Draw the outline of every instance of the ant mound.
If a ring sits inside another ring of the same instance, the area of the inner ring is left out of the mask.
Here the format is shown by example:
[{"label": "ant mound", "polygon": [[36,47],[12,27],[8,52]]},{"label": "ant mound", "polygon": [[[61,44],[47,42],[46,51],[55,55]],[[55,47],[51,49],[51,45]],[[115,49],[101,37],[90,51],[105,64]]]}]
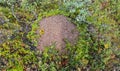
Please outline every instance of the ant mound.
[{"label": "ant mound", "polygon": [[65,39],[66,40],[72,44],[75,44],[75,40],[76,41],[79,34],[79,32],[77,30],[75,25],[68,21],[66,17],[61,15],[55,15],[57,16],[53,16],[46,18],[42,19],[39,24],[40,24],[40,30],[42,30],[44,32],[39,39],[39,40],[38,44],[39,42],[37,49],[38,47],[38,49],[43,51],[45,47],[52,46],[54,44],[56,48],[57,49],[61,51],[64,50],[64,49],[66,45],[66,43]]}]

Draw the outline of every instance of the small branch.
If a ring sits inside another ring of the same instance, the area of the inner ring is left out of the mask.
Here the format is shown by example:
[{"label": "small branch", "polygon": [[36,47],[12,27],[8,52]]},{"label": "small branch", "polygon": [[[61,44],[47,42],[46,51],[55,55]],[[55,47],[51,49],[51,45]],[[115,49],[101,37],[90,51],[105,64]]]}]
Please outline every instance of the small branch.
[{"label": "small branch", "polygon": [[12,14],[17,21],[20,22],[24,23],[24,21],[20,21],[16,16],[14,10],[14,6],[13,4],[11,8]]}]

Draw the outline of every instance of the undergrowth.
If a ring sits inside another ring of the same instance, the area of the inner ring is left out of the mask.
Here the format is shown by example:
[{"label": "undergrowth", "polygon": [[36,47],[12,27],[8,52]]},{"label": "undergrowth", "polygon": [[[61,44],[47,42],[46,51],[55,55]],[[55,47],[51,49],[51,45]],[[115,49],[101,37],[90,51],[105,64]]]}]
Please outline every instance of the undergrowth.
[{"label": "undergrowth", "polygon": [[[120,70],[120,17],[120,6],[120,1],[116,0],[0,0],[0,53],[0,70],[5,71],[24,71],[28,70],[29,71],[33,70],[42,71],[81,71],[97,71],[106,70],[104,71],[116,70],[116,71]],[[45,48],[45,52],[38,51],[36,48],[38,44],[36,39],[40,38],[41,34],[42,33],[40,33],[35,32],[40,30],[39,25],[39,21],[44,18],[49,16],[58,15],[58,14],[63,15],[69,18],[71,22],[72,22],[76,25],[78,30],[79,30],[79,36],[77,41],[75,45],[71,45],[68,41],[66,44],[66,50],[67,52],[63,54],[59,54],[59,51],[55,50],[55,46],[54,45],[49,47],[50,48]]]}]

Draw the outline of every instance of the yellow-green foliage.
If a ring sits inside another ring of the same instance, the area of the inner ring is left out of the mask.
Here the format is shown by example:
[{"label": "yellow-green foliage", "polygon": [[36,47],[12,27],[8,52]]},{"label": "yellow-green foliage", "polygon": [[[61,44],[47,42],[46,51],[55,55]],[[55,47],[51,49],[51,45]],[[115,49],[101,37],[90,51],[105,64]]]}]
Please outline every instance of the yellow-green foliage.
[{"label": "yellow-green foliage", "polygon": [[[36,64],[37,62],[37,58],[35,53],[34,50],[29,49],[32,48],[36,45],[32,44],[34,42],[29,40],[31,38],[27,38],[27,33],[31,31],[31,25],[34,21],[34,16],[31,12],[23,10],[22,8],[17,5],[12,6],[8,4],[4,3],[2,3],[7,5],[4,6],[1,4],[0,5],[1,5],[0,10],[0,19],[1,17],[0,23],[1,21],[0,28],[1,39],[0,48],[0,70],[16,71],[20,70],[18,71],[23,71],[25,68],[26,67],[30,64],[31,64],[31,66]],[[36,28],[38,27],[34,27],[32,28]],[[32,40],[34,40],[33,37]],[[33,36],[35,36],[34,34]]]},{"label": "yellow-green foliage", "polygon": [[[71,61],[71,63],[73,62],[74,64],[78,66],[78,63],[80,62],[81,65],[80,66],[84,65],[92,68],[89,69],[92,70],[102,70],[100,69],[109,70],[113,70],[112,67],[115,64],[119,67],[120,64],[118,59],[120,58],[120,51],[119,46],[120,38],[119,14],[119,7],[120,1],[108,0],[97,0],[91,1],[93,0],[87,0],[90,1],[85,7],[85,4],[84,6],[85,1],[83,1],[79,3],[79,0],[75,1],[66,2],[66,7],[68,7],[68,11],[72,14],[69,16],[73,18],[73,21],[75,18],[75,22],[76,22],[81,35],[79,39],[78,38],[78,42],[74,48],[75,49],[76,47],[76,50],[74,50],[71,48],[69,48],[69,50],[74,53],[70,54],[71,55],[77,54],[74,57],[76,58],[74,59],[73,60],[73,56],[70,58],[74,61]],[[81,9],[76,10],[76,8],[80,8]],[[74,68],[74,65],[72,63],[71,67],[73,65]],[[82,11],[81,13],[81,10],[84,10],[84,12]],[[113,60],[116,62],[111,62]],[[89,3],[89,6],[87,6],[88,5]],[[85,64],[84,62],[85,59]],[[72,5],[72,9],[71,7]],[[79,59],[80,61],[78,61]]]},{"label": "yellow-green foliage", "polygon": [[[0,0],[0,70],[15,71],[23,71],[26,69],[36,70],[41,71],[69,71],[73,70],[77,71],[89,69],[91,71],[96,71],[105,70],[107,71],[115,69],[120,68],[120,1],[118,0],[65,0]],[[40,29],[38,24],[41,19],[45,17],[48,17],[53,15],[57,15],[58,14],[63,15],[68,17],[77,27],[79,31],[79,36],[75,45],[71,45],[70,43],[66,41],[66,53],[62,54],[61,54],[56,50],[54,45],[49,47],[50,48],[46,48],[44,52],[39,52],[41,51],[36,50],[37,45],[37,40],[43,33],[44,35],[44,30]],[[40,31],[40,35],[38,32],[36,31]]]}]

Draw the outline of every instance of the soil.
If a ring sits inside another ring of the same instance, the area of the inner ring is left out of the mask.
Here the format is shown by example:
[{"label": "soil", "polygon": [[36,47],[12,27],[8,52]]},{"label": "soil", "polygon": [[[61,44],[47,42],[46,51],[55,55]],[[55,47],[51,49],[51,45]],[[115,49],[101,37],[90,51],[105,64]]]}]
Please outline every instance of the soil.
[{"label": "soil", "polygon": [[39,24],[40,24],[40,29],[43,29],[44,30],[44,34],[40,37],[39,42],[39,44],[37,48],[43,51],[46,46],[49,46],[55,43],[56,48],[59,50],[63,50],[65,47],[65,43],[66,45],[65,39],[71,43],[71,44],[75,44],[77,38],[79,34],[79,33],[76,28],[76,26],[69,21],[68,21],[67,17],[60,15],[55,15],[57,16],[53,16],[46,18],[42,19]]}]

